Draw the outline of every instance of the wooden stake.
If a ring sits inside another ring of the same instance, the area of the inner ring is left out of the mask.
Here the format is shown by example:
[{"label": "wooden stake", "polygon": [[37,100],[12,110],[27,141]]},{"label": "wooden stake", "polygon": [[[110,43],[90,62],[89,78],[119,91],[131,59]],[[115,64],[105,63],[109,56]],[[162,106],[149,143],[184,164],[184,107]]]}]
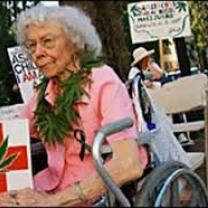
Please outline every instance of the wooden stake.
[{"label": "wooden stake", "polygon": [[163,40],[161,39],[159,39],[159,46],[160,60],[160,66],[163,70],[164,68],[164,66],[163,53],[164,55],[163,50]]}]

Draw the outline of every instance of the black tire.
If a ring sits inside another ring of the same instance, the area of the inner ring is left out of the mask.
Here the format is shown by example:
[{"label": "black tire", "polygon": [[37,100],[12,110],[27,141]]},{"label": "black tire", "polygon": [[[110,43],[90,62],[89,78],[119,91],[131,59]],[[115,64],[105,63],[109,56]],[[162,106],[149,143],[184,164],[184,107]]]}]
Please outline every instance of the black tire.
[{"label": "black tire", "polygon": [[[171,200],[172,194],[169,198],[167,201],[164,194],[161,196],[164,198],[159,201],[159,206],[157,202],[157,207],[165,207],[163,206],[172,207],[182,206],[191,207],[208,207],[208,201],[207,192],[204,184],[200,178],[192,171],[185,165],[179,162],[169,162],[161,165],[152,170],[152,172],[146,177],[144,182],[139,192],[136,194],[134,206],[137,207],[154,207],[156,206],[155,202],[158,201],[158,196],[162,194],[163,189],[167,188],[167,187],[171,189],[174,185],[178,184],[178,180],[179,178],[186,181],[191,188],[192,191],[190,200],[186,201],[186,202],[179,200],[179,194],[176,199]],[[169,194],[168,189],[166,189],[167,195]],[[168,187],[163,185],[168,183]],[[164,199],[165,203],[162,203],[163,199]],[[171,180],[169,179],[171,175]]]}]

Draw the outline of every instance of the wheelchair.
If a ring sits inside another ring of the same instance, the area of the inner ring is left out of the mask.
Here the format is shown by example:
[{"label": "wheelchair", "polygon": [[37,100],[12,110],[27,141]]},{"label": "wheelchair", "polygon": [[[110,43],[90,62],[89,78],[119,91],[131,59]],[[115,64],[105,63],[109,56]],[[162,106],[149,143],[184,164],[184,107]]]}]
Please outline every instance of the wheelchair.
[{"label": "wheelchair", "polygon": [[[208,207],[208,195],[206,186],[199,176],[187,166],[181,162],[175,161],[159,163],[155,153],[151,148],[147,148],[150,158],[149,165],[144,171],[144,173],[142,177],[135,181],[130,181],[120,187],[115,183],[108,173],[103,164],[103,154],[110,154],[112,153],[111,149],[107,148],[103,152],[103,146],[105,138],[110,135],[132,126],[133,122],[131,118],[126,118],[109,124],[100,129],[97,133],[92,148],[92,153],[96,169],[108,189],[108,191],[97,200],[91,207],[180,207]],[[37,143],[38,144],[33,144],[32,154],[38,156],[42,145]],[[139,86],[139,79],[135,79],[135,86]],[[143,95],[140,92],[140,101]],[[142,112],[145,109],[143,104],[142,108]],[[43,164],[44,167],[47,164]],[[38,170],[34,170],[36,173]],[[138,143],[140,145],[145,145]]]},{"label": "wheelchair", "polygon": [[[129,117],[112,123],[100,129],[96,135],[92,150],[93,157],[96,169],[108,188],[108,192],[102,196],[100,200],[93,204],[93,207],[132,207],[180,207],[178,206],[187,207],[208,207],[208,196],[206,187],[200,177],[185,165],[177,161],[163,163],[153,168],[140,179],[120,187],[115,183],[106,170],[103,165],[102,152],[102,145],[106,137],[112,134],[132,126],[133,122]],[[125,194],[125,188],[129,188],[130,185],[130,193],[134,189],[134,193],[129,194]]]},{"label": "wheelchair", "polygon": [[[164,207],[208,207],[208,192],[204,183],[198,175],[187,166],[181,162],[175,161],[159,163],[157,158],[155,152],[151,150],[151,147],[146,149],[149,151],[150,159],[148,167],[145,169],[142,177],[135,181],[131,181],[120,187],[114,182],[104,167],[103,163],[103,145],[105,138],[111,134],[118,132],[133,125],[131,118],[126,118],[112,123],[102,128],[97,132],[92,148],[92,153],[96,169],[108,189],[108,191],[97,200],[92,206],[95,207]],[[33,155],[39,155],[39,144],[33,145]],[[135,79],[134,83],[136,87],[139,86],[139,79]],[[107,148],[104,153],[111,154],[111,149]],[[140,101],[142,97],[140,92]],[[142,111],[145,110],[144,105]]]}]

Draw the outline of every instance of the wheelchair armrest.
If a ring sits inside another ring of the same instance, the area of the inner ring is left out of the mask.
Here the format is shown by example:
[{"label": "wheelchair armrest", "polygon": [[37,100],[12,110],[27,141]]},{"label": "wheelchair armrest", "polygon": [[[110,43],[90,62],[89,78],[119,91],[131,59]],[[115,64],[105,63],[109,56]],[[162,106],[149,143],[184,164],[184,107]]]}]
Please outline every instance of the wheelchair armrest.
[{"label": "wheelchair armrest", "polygon": [[101,146],[105,138],[111,134],[118,132],[126,128],[128,128],[132,126],[133,124],[133,122],[131,118],[127,118],[125,119],[124,119],[111,123],[100,129],[96,135],[93,145],[92,151],[95,164],[97,172],[98,172],[103,180],[107,185],[109,189],[113,192],[115,196],[118,200],[122,206],[129,207],[130,205],[129,201],[128,200],[117,185],[113,180],[104,167],[101,155]]}]

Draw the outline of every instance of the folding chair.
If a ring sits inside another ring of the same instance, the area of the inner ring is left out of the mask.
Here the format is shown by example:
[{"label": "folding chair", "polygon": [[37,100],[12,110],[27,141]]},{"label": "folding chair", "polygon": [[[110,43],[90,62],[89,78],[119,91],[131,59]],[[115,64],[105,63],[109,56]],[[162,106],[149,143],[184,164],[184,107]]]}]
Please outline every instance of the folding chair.
[{"label": "folding chair", "polygon": [[[194,143],[197,139],[193,141],[189,133],[203,130],[205,127],[205,117],[203,116],[197,120],[191,121],[188,120],[186,115],[188,112],[192,112],[200,110],[204,110],[206,106],[206,95],[205,90],[208,85],[208,80],[205,74],[200,73],[200,74],[193,75],[180,78],[171,82],[165,84],[159,89],[148,89],[154,100],[157,105],[163,107],[166,113],[169,117],[172,124],[172,128],[174,133],[185,132],[187,137],[188,142],[184,143],[189,145]],[[194,170],[201,166],[204,161],[204,157],[208,157],[202,152],[192,152],[194,153],[189,153],[190,159],[192,162]],[[177,123],[173,121],[173,116],[177,114],[181,114],[184,122]]]}]

